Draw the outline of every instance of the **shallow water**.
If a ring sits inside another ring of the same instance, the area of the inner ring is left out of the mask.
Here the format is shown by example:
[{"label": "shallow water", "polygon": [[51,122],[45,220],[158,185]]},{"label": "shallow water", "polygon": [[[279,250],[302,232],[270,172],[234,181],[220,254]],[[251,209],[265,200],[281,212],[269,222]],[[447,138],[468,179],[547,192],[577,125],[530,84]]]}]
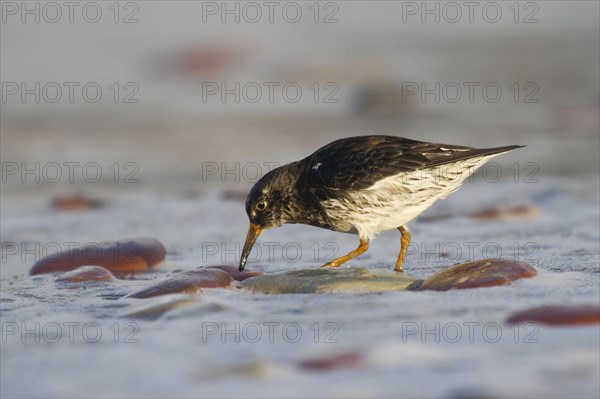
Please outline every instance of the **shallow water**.
[{"label": "shallow water", "polygon": [[[511,397],[596,397],[598,387],[600,327],[546,327],[532,323],[511,327],[504,322],[513,311],[546,304],[592,304],[600,302],[597,192],[566,180],[545,178],[543,183],[524,191],[512,182],[498,183],[489,191],[484,181],[474,182],[431,209],[425,216],[458,215],[433,221],[416,220],[411,226],[414,246],[406,264],[407,273],[420,279],[456,262],[498,256],[527,261],[539,269],[539,275],[507,286],[443,292],[389,292],[373,294],[320,294],[276,295],[254,294],[238,288],[206,290],[192,297],[177,295],[143,301],[123,297],[177,270],[191,270],[202,265],[234,263],[247,225],[242,202],[222,200],[215,192],[184,199],[177,192],[154,195],[144,192],[113,196],[105,208],[79,213],[57,213],[29,198],[2,204],[16,211],[2,221],[3,242],[22,240],[26,231],[35,231],[36,242],[88,242],[144,235],[159,238],[167,248],[166,261],[152,272],[117,282],[67,286],[55,283],[52,276],[27,276],[35,255],[8,255],[1,271],[2,365],[2,394],[7,397],[50,396],[81,396],[83,392],[113,396],[241,397],[290,395],[295,396],[413,396],[446,397],[458,392],[479,392]],[[264,252],[254,255],[247,267],[268,273],[319,266],[329,256],[351,249],[356,237],[303,226],[288,226],[265,233],[258,245]],[[465,216],[465,208],[474,210],[487,202],[501,204],[528,204],[539,208],[539,218],[483,221]],[[391,269],[398,250],[399,238],[391,232],[380,235],[366,254],[348,264],[375,269]],[[329,371],[313,371],[302,366],[303,360],[349,353],[358,360]],[[166,302],[184,302],[168,312],[135,318],[138,307]]]}]

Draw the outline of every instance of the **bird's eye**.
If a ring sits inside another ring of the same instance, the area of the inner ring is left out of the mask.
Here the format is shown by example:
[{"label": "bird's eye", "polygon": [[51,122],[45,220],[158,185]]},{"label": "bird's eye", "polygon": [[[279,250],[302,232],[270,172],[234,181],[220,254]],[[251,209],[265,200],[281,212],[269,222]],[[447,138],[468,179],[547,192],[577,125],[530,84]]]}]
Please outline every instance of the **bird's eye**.
[{"label": "bird's eye", "polygon": [[259,202],[256,206],[258,210],[262,211],[263,210],[266,208],[266,203],[264,202]]}]

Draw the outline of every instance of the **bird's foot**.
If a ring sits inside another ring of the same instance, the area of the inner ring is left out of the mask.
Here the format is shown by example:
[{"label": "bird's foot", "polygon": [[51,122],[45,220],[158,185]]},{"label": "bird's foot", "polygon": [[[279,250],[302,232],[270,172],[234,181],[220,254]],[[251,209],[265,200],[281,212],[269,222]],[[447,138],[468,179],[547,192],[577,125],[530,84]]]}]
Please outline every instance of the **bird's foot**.
[{"label": "bird's foot", "polygon": [[340,264],[335,262],[328,262],[328,263],[320,267],[323,268],[336,268],[340,266]]},{"label": "bird's foot", "polygon": [[403,273],[404,271],[404,260],[401,255],[400,257],[396,263],[394,269],[395,272],[398,272]]}]

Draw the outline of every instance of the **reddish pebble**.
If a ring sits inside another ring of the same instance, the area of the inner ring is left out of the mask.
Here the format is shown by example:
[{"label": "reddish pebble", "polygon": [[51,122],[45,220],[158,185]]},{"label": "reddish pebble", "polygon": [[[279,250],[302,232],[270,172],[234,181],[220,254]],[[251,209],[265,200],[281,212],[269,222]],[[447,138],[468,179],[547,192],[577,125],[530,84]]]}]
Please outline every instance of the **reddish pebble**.
[{"label": "reddish pebble", "polygon": [[528,218],[532,219],[540,217],[540,212],[538,208],[531,206],[519,206],[515,207],[509,208],[504,208],[488,209],[477,212],[470,216],[477,219],[488,220],[501,220],[523,218]]},{"label": "reddish pebble", "polygon": [[99,208],[102,204],[100,201],[88,198],[84,196],[80,195],[75,195],[71,196],[59,196],[53,199],[52,204],[52,208],[59,210],[71,211],[76,210],[86,210],[90,209]]},{"label": "reddish pebble", "polygon": [[78,282],[89,282],[110,281],[114,279],[113,274],[108,270],[102,267],[98,266],[83,266],[76,269],[66,273],[62,274],[55,279],[56,282],[65,282],[69,283]]},{"label": "reddish pebble", "polygon": [[169,64],[179,71],[186,74],[200,75],[204,76],[210,74],[221,73],[230,67],[239,63],[243,58],[243,53],[239,50],[235,48],[221,47],[201,47],[199,48],[191,48],[186,50],[180,54],[169,60]]},{"label": "reddish pebble", "polygon": [[330,371],[338,369],[357,367],[363,362],[363,356],[357,352],[346,352],[317,358],[300,361],[299,365],[303,369],[311,371]]},{"label": "reddish pebble", "polygon": [[138,298],[146,298],[175,293],[195,293],[201,291],[202,288],[213,288],[226,287],[230,285],[233,279],[229,274],[221,270],[205,268],[176,274],[170,278],[143,290],[129,295],[129,297]]},{"label": "reddish pebble", "polygon": [[245,270],[240,272],[238,266],[224,265],[217,266],[210,266],[206,269],[218,269],[223,271],[229,274],[234,280],[238,281],[242,281],[248,278],[262,275],[265,273],[258,271],[251,271]]},{"label": "reddish pebble", "polygon": [[81,266],[91,265],[104,267],[112,272],[123,273],[131,273],[145,270],[164,260],[166,253],[164,246],[158,240],[146,238],[133,239],[99,243],[89,243],[77,248],[69,248],[58,253],[47,256],[34,264],[30,272],[31,275],[61,271],[69,271]]},{"label": "reddish pebble", "polygon": [[445,290],[495,286],[508,284],[516,279],[534,277],[537,273],[534,267],[524,262],[515,261],[500,259],[484,259],[476,261],[455,265],[437,273],[425,280],[421,289],[428,290],[447,291]]},{"label": "reddish pebble", "polygon": [[570,306],[554,305],[552,306],[543,306],[525,310],[515,313],[508,318],[507,323],[534,322],[549,325],[572,325],[595,324],[600,323],[600,307],[593,305],[580,305]]}]

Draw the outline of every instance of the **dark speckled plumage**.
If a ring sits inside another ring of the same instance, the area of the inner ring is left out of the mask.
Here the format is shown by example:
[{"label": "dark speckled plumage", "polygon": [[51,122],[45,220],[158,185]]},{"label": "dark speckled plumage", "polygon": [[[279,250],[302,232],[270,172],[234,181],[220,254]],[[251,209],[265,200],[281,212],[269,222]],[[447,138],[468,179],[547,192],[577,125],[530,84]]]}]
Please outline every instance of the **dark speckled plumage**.
[{"label": "dark speckled plumage", "polygon": [[[261,231],[288,223],[301,223],[343,232],[358,233],[365,251],[370,239],[384,223],[379,221],[390,217],[403,220],[399,213],[411,207],[411,197],[415,202],[422,201],[426,209],[428,201],[433,202],[457,189],[461,182],[479,166],[493,156],[521,146],[511,146],[483,149],[453,145],[422,142],[400,137],[379,135],[354,137],[338,140],[326,145],[302,160],[285,165],[266,174],[252,189],[246,201],[246,209],[252,226],[258,226],[256,237],[246,243],[240,264],[242,270],[249,251],[256,238]],[[463,176],[456,186],[442,181],[435,185],[419,187],[418,192],[430,191],[431,195],[415,195],[420,180],[414,177],[415,172],[426,171],[447,164],[474,165],[471,171]],[[348,258],[324,266],[334,267],[353,257],[350,253]],[[382,182],[386,183],[374,190],[374,185]]]}]

